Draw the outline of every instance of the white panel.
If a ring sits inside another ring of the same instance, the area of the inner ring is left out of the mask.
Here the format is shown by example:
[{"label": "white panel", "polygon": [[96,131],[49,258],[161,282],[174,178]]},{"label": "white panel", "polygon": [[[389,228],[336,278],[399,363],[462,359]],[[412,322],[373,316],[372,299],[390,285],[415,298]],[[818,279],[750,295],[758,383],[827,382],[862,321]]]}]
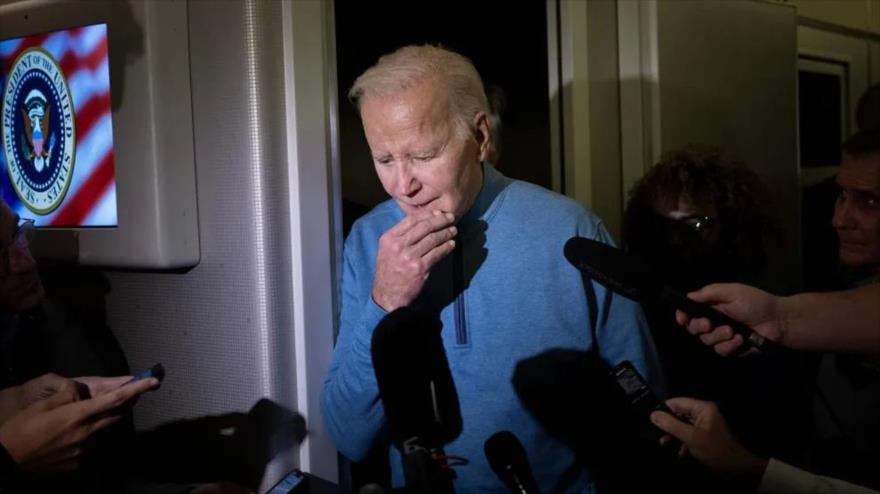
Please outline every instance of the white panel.
[{"label": "white panel", "polygon": [[[870,58],[870,80],[871,84],[876,84],[880,83],[880,42],[869,42]],[[880,6],[878,6],[878,11],[880,11]]]},{"label": "white panel", "polygon": [[657,161],[662,145],[660,133],[660,112],[659,73],[657,47],[657,3],[653,0],[640,1],[619,1],[617,21],[618,27],[620,96],[621,146],[621,196],[624,202],[629,191],[638,179]]},{"label": "white panel", "polygon": [[[332,148],[329,116],[336,113],[330,111],[329,102],[336,97],[335,73],[331,75],[331,55],[334,46],[328,42],[331,5],[319,2],[289,2],[283,4],[286,101],[290,203],[290,228],[291,236],[296,349],[297,403],[311,430],[300,450],[300,468],[325,479],[336,480],[338,472],[336,449],[322,423],[319,405],[319,395],[328,368],[334,340],[334,309],[335,287],[333,269],[337,264],[331,226],[339,223],[339,214],[334,215],[330,197]],[[333,188],[338,191],[339,180],[333,180]],[[336,239],[342,239],[337,230]]]},{"label": "white panel", "polygon": [[590,134],[589,129],[590,109],[587,58],[587,3],[575,0],[560,0],[560,24],[557,28],[560,33],[560,53],[562,68],[560,85],[563,119],[563,143],[562,156],[564,183],[563,193],[589,206],[591,205],[591,190],[592,184],[589,169]]},{"label": "white panel", "polygon": [[794,7],[761,2],[681,0],[657,3],[657,44],[661,117],[662,151],[677,149],[692,143],[715,145],[739,156],[762,177],[772,193],[783,229],[783,244],[770,253],[770,278],[780,282],[779,290],[799,287],[799,216],[796,73],[796,20]]},{"label": "white panel", "polygon": [[563,156],[564,193],[591,208],[605,223],[612,235],[618,236],[622,209],[620,186],[620,130],[619,79],[617,53],[617,3],[612,0],[596,0],[589,2],[567,0],[560,2],[560,40],[563,129]]},{"label": "white panel", "polygon": [[625,200],[627,193],[650,165],[650,160],[644,151],[646,147],[643,122],[645,118],[643,87],[651,84],[648,74],[642,72],[641,36],[643,31],[640,21],[640,11],[645,3],[630,1],[618,2],[618,29],[620,96],[621,158],[622,175],[621,186],[622,196]]},{"label": "white panel", "polygon": [[560,65],[559,26],[557,20],[559,14],[560,4],[559,0],[546,0],[547,12],[548,77],[548,92],[550,115],[549,125],[550,129],[551,169],[551,187],[553,191],[562,194],[562,160],[560,116],[561,108],[559,94],[562,89],[560,78]]},{"label": "white panel", "polygon": [[[285,41],[283,35],[283,3],[252,0],[228,2],[190,1],[188,11],[199,217],[202,250],[200,265],[185,273],[108,273],[112,287],[108,302],[108,324],[114,328],[133,368],[138,369],[163,361],[169,373],[161,390],[143,398],[135,410],[136,425],[141,429],[175,420],[246,411],[264,396],[294,411],[299,408],[295,329],[294,291],[313,288],[294,283],[292,253],[301,232],[292,232],[286,109]],[[263,483],[276,479],[277,472],[299,465],[296,447],[274,462]],[[310,211],[309,205],[297,204],[296,210]],[[322,141],[323,133],[308,136]],[[326,202],[321,211],[327,217]]]},{"label": "white panel", "polygon": [[877,0],[796,0],[798,15],[813,19],[854,29],[863,30],[868,30],[872,28],[871,10],[876,8]]}]

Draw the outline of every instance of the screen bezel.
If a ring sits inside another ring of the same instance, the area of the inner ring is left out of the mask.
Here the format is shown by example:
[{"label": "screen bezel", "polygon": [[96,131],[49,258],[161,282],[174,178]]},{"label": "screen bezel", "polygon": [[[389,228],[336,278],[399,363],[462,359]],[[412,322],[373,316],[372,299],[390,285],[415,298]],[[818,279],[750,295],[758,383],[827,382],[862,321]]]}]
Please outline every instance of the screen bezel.
[{"label": "screen bezel", "polygon": [[37,231],[31,249],[37,260],[132,269],[175,269],[192,267],[200,261],[197,206],[188,31],[188,5],[184,2],[85,2],[26,0],[0,6],[0,38],[7,39],[83,25],[107,23],[116,182],[117,226],[109,228],[45,227]]},{"label": "screen bezel", "polygon": [[[5,183],[18,198],[24,209],[23,217],[36,219],[35,226],[38,230],[49,229],[66,229],[75,228],[79,229],[114,228],[118,227],[118,203],[115,191],[116,184],[115,155],[113,146],[112,111],[111,112],[111,128],[109,132],[110,150],[114,155],[110,165],[113,171],[111,186],[114,190],[112,199],[113,211],[113,223],[97,224],[73,224],[69,225],[47,224],[41,224],[45,217],[57,214],[74,196],[76,191],[69,188],[77,177],[78,169],[77,164],[79,140],[83,137],[76,128],[76,120],[78,113],[82,111],[82,107],[75,109],[74,123],[75,143],[73,162],[73,172],[66,185],[65,198],[50,210],[44,213],[34,211],[26,205],[21,193],[12,184],[12,178],[8,168],[3,175]],[[0,37],[0,42],[38,37],[76,29],[100,26],[104,27],[104,35],[109,46],[109,27],[107,23],[92,23],[84,25],[73,25],[50,30],[28,33],[21,36]],[[112,106],[113,91],[110,85],[108,68],[107,81]],[[69,85],[69,74],[64,74],[66,87]],[[108,67],[110,64],[108,52]],[[69,86],[66,91],[71,92]],[[81,183],[79,187],[84,187]]]}]

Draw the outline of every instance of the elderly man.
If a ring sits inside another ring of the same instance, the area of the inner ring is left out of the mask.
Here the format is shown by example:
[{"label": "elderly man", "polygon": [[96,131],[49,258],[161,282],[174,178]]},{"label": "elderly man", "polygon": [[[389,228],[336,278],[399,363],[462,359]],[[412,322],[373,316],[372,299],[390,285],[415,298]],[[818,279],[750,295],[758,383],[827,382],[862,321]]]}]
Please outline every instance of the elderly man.
[{"label": "elderly man", "polygon": [[[550,348],[597,349],[610,364],[629,359],[655,385],[658,381],[656,356],[637,305],[590,282],[585,286],[581,274],[563,259],[563,246],[572,235],[611,241],[599,219],[575,202],[533,185],[507,178],[485,162],[491,138],[486,97],[478,73],[467,58],[439,47],[410,45],[385,56],[358,78],[349,94],[359,110],[378,176],[390,198],[355,223],[345,245],[341,327],[321,403],[326,425],[343,456],[359,461],[379,436],[385,433],[385,420],[370,355],[371,333],[389,311],[412,304],[438,309],[443,327],[442,338],[460,403],[464,431],[444,449],[447,454],[465,458],[469,463],[456,467],[458,492],[507,492],[484,459],[483,444],[495,431],[510,430],[524,443],[538,483],[549,491],[574,461],[572,452],[545,432],[520,404],[510,381],[516,362]],[[579,492],[593,485],[589,472],[578,472],[569,489]],[[392,451],[393,484],[403,484],[399,455]],[[570,389],[572,400],[588,396],[591,389]]]}]

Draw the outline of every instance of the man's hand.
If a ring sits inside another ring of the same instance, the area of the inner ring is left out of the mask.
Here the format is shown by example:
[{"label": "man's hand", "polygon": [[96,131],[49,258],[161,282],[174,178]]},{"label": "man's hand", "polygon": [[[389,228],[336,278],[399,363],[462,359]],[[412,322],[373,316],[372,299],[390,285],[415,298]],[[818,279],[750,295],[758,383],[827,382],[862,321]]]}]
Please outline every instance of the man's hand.
[{"label": "man's hand", "polygon": [[[779,298],[761,290],[747,285],[731,283],[729,284],[711,284],[695,292],[688,293],[688,297],[696,301],[711,304],[714,308],[752,328],[757,333],[772,341],[782,342],[784,331],[779,305]],[[714,327],[709,319],[703,318],[692,319],[681,310],[676,310],[676,319],[679,324],[686,327],[689,332],[700,337],[703,343],[714,348],[717,353],[726,356],[734,353],[743,345],[743,337],[726,325]]]},{"label": "man's hand", "polygon": [[372,296],[375,303],[385,310],[390,311],[409,304],[420,293],[431,270],[440,260],[453,251],[455,244],[454,238],[457,233],[456,227],[452,225],[454,218],[452,214],[436,211],[423,217],[408,216],[384,233],[380,239],[376,262],[376,271],[372,291]]},{"label": "man's hand", "polygon": [[[684,456],[688,452],[711,470],[718,475],[739,480],[756,488],[766,468],[767,460],[759,458],[748,451],[732,436],[716,404],[689,398],[673,398],[666,401],[666,405],[679,417],[687,422],[681,420],[665,412],[655,410],[650,417],[652,422],[663,431],[681,441],[680,456]],[[664,436],[661,441],[667,441],[669,436]]]},{"label": "man's hand", "polygon": [[91,434],[116,422],[121,417],[108,414],[131,399],[158,384],[157,379],[151,378],[115,388],[91,399],[78,401],[75,386],[67,387],[46,398],[37,401],[14,415],[0,426],[0,441],[21,469],[37,472],[52,472],[73,470],[77,467],[82,444]]}]

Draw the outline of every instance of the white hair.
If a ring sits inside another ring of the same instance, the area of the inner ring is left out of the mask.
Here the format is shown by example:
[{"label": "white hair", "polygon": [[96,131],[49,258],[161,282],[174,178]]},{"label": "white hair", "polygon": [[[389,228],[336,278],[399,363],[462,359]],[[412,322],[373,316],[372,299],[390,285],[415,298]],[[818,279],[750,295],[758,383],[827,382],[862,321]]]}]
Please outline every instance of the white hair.
[{"label": "white hair", "polygon": [[461,135],[470,135],[474,132],[473,119],[478,112],[489,113],[489,107],[481,79],[477,71],[469,59],[459,54],[441,47],[428,45],[418,46],[409,45],[398,49],[379,58],[378,62],[358,77],[347,95],[359,110],[364,99],[368,97],[393,95],[427,82],[434,82],[447,91],[450,105],[450,113],[456,128]]}]

